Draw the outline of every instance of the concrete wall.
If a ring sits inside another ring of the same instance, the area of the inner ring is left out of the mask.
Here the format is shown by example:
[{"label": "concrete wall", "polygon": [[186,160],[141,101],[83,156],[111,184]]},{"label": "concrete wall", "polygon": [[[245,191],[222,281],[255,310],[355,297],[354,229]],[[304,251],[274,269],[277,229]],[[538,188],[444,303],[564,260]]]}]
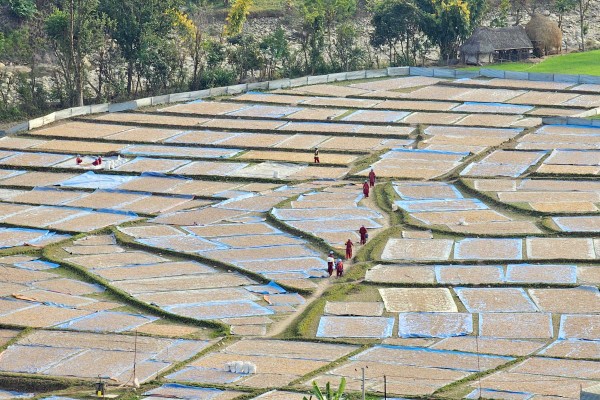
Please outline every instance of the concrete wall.
[{"label": "concrete wall", "polygon": [[[55,112],[11,127],[5,132],[10,134],[38,128],[57,121],[73,117],[108,112],[114,112],[133,111],[139,108],[158,105],[190,101],[213,97],[238,94],[253,91],[275,90],[302,86],[373,78],[407,76],[422,76],[459,79],[481,77],[554,82],[563,82],[575,84],[600,84],[600,77],[596,76],[518,72],[489,69],[482,68],[478,70],[470,71],[440,68],[406,67],[389,67],[384,69],[366,70],[337,73],[328,75],[310,76],[291,79],[286,78],[277,80],[235,85],[190,92],[177,93],[146,98],[121,103],[99,104],[71,108]],[[543,123],[555,123],[600,126],[600,120],[591,120],[582,118],[600,114],[600,107],[569,118],[545,118]]]}]

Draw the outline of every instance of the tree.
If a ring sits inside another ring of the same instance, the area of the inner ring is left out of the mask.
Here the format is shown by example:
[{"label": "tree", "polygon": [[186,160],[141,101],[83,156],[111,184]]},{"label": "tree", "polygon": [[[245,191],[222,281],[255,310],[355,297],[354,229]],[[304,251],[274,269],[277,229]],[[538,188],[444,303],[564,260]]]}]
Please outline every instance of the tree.
[{"label": "tree", "polygon": [[577,6],[578,0],[553,0],[552,7],[553,11],[557,14],[558,18],[558,26],[562,29],[562,25],[564,14],[572,10]]},{"label": "tree", "polygon": [[[493,19],[490,24],[493,27],[506,27],[508,24],[508,17],[511,5],[509,0],[500,0],[498,7],[498,16]],[[565,0],[557,0],[560,1],[565,1]],[[566,0],[567,1],[571,0]]]},{"label": "tree", "polygon": [[353,25],[349,23],[344,23],[337,28],[336,31],[335,62],[337,69],[344,71],[350,71],[359,69],[363,65],[364,51],[357,45],[356,40],[357,36],[356,31]]},{"label": "tree", "polygon": [[323,55],[323,51],[325,43],[325,18],[321,0],[303,0],[299,7],[302,17],[302,23],[300,35],[300,43],[302,51],[304,55],[305,73],[313,74],[319,71],[324,73],[325,65]]},{"label": "tree", "polygon": [[[183,88],[187,79],[188,71],[187,60],[191,55],[194,65],[193,71],[197,74],[198,67],[196,55],[197,47],[201,41],[202,33],[191,18],[186,14],[179,10],[171,10],[171,13],[174,14],[175,30],[176,35],[173,35],[174,46],[177,54],[176,79],[175,86]],[[195,75],[191,75],[193,80]]]},{"label": "tree", "polygon": [[123,62],[117,47],[111,37],[110,33],[114,27],[114,21],[110,20],[106,15],[102,14],[99,18],[100,31],[97,37],[97,46],[94,52],[90,55],[89,59],[91,66],[96,70],[96,79],[93,83],[89,78],[86,84],[96,92],[96,102],[99,103],[111,98],[121,96],[125,91],[123,87],[124,78],[121,67]]},{"label": "tree", "polygon": [[280,25],[276,30],[263,38],[259,45],[262,54],[265,61],[265,75],[268,80],[272,79],[276,74],[279,68],[282,67],[286,60],[289,60],[290,54],[289,44],[285,35],[285,31]]},{"label": "tree", "polygon": [[460,43],[467,38],[481,21],[485,12],[485,0],[417,0],[417,6],[421,9],[420,28],[431,41],[439,47],[440,51],[440,61],[448,63],[452,60],[456,59]]},{"label": "tree", "polygon": [[[420,28],[420,14],[415,4],[410,0],[392,0],[378,3],[375,8],[372,19],[372,24],[374,29],[371,35],[370,42],[375,48],[387,48],[389,62],[390,66],[401,64],[414,65],[416,62],[416,50],[419,44]],[[400,42],[402,58],[398,58],[398,53],[396,47]]]},{"label": "tree", "polygon": [[318,0],[314,3],[316,3],[318,7],[321,7],[324,17],[324,22],[327,34],[328,42],[328,53],[330,61],[333,61],[334,55],[333,49],[342,45],[338,43],[334,46],[333,39],[333,34],[336,26],[348,21],[349,18],[356,13],[356,9],[357,5],[356,0],[323,0],[320,6]]},{"label": "tree", "polygon": [[[313,392],[317,398],[317,400],[341,400],[345,390],[346,383],[346,379],[342,376],[338,390],[334,392],[329,382],[326,385],[324,394],[321,390],[315,380],[312,382]],[[305,396],[303,400],[308,400]]]},{"label": "tree", "polygon": [[100,9],[115,22],[110,34],[118,45],[126,62],[127,84],[126,88],[128,95],[134,91],[134,73],[138,73],[136,91],[139,84],[142,72],[153,73],[158,69],[164,73],[165,61],[161,57],[169,54],[170,50],[166,48],[157,49],[156,46],[171,46],[175,44],[169,40],[176,31],[176,15],[172,10],[177,10],[180,4],[180,0],[103,0]]},{"label": "tree", "polygon": [[232,37],[241,34],[243,27],[249,13],[250,8],[253,4],[253,0],[235,0],[231,7],[231,8],[226,19],[227,24],[225,26],[224,32],[226,36]]},{"label": "tree", "polygon": [[511,0],[510,2],[512,13],[515,18],[515,25],[520,25],[523,18],[527,15],[531,16],[537,13],[542,9],[550,9],[552,0]]},{"label": "tree", "polygon": [[585,52],[585,37],[587,34],[589,27],[586,20],[589,9],[592,0],[578,0],[579,24],[580,22],[580,39],[581,37],[580,49]]},{"label": "tree", "polygon": [[40,74],[39,61],[45,54],[48,44],[45,27],[46,10],[36,8],[36,12],[27,20],[20,21],[19,25],[2,35],[0,55],[4,61],[9,60],[18,65],[26,65],[30,68],[28,73],[13,74],[13,81],[11,85],[17,92],[21,109],[21,115],[34,115],[48,108],[48,97],[44,87],[38,79]]},{"label": "tree", "polygon": [[98,0],[63,0],[60,8],[55,9],[46,20],[46,32],[53,46],[65,83],[70,105],[84,106],[84,89],[87,78],[86,62],[91,53],[96,50],[101,32],[101,20],[98,16]]},{"label": "tree", "polygon": [[263,69],[263,61],[260,52],[258,43],[254,37],[250,35],[241,35],[237,37],[230,39],[230,43],[234,45],[228,52],[228,61],[236,71],[240,81],[246,80],[249,72],[254,77],[254,71]]},{"label": "tree", "polygon": [[327,52],[330,63],[334,58],[334,36],[335,26],[347,21],[356,11],[356,0],[298,0],[297,5],[303,20],[300,37],[302,49],[305,56],[305,67],[306,71],[312,74],[318,71],[324,72],[328,67],[323,57],[323,51],[327,42]]}]

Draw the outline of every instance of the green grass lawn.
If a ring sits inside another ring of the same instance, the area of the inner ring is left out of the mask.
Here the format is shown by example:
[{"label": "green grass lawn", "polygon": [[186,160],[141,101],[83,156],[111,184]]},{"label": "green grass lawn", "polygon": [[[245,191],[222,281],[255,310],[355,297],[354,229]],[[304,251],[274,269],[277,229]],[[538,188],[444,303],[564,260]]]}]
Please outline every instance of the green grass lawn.
[{"label": "green grass lawn", "polygon": [[[490,65],[485,65],[484,68],[525,72],[551,73],[572,74],[600,75],[600,50],[595,50],[581,53],[573,53],[564,55],[552,56],[537,64],[525,63],[506,63]],[[471,70],[475,70],[480,68],[476,67],[467,69]]]}]

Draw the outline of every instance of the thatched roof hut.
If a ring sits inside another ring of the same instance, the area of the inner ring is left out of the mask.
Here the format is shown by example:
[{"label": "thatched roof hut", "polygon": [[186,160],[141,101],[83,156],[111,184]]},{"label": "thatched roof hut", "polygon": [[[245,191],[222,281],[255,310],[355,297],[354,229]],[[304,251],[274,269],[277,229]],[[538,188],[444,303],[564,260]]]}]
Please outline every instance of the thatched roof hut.
[{"label": "thatched roof hut", "polygon": [[498,61],[517,61],[528,57],[533,45],[522,26],[512,26],[510,27],[497,28],[483,27],[477,28],[473,34],[460,48],[461,58],[464,63],[475,64],[488,63]]},{"label": "thatched roof hut", "polygon": [[560,52],[562,41],[562,32],[557,22],[541,14],[534,14],[531,19],[527,24],[525,28],[527,34],[534,45],[534,53],[538,56],[546,55],[552,53]]}]

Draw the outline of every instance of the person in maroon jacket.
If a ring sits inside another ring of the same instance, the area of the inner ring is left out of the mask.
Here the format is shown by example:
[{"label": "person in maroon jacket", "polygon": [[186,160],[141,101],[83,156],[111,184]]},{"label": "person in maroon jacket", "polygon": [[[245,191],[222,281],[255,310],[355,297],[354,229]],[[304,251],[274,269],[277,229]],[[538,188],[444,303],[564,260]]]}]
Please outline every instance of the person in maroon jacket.
[{"label": "person in maroon jacket", "polygon": [[368,237],[367,229],[363,224],[359,230],[360,238],[360,244],[362,245],[366,244],[367,237]]},{"label": "person in maroon jacket", "polygon": [[365,198],[368,198],[369,196],[370,187],[368,181],[365,180],[364,184],[363,185],[363,193]]},{"label": "person in maroon jacket", "polygon": [[376,175],[374,171],[372,167],[368,175],[369,179],[369,181],[370,187],[375,187]]},{"label": "person in maroon jacket", "polygon": [[348,239],[346,243],[345,242],[346,248],[346,259],[351,259],[353,254],[353,247],[354,245],[351,239]]}]

